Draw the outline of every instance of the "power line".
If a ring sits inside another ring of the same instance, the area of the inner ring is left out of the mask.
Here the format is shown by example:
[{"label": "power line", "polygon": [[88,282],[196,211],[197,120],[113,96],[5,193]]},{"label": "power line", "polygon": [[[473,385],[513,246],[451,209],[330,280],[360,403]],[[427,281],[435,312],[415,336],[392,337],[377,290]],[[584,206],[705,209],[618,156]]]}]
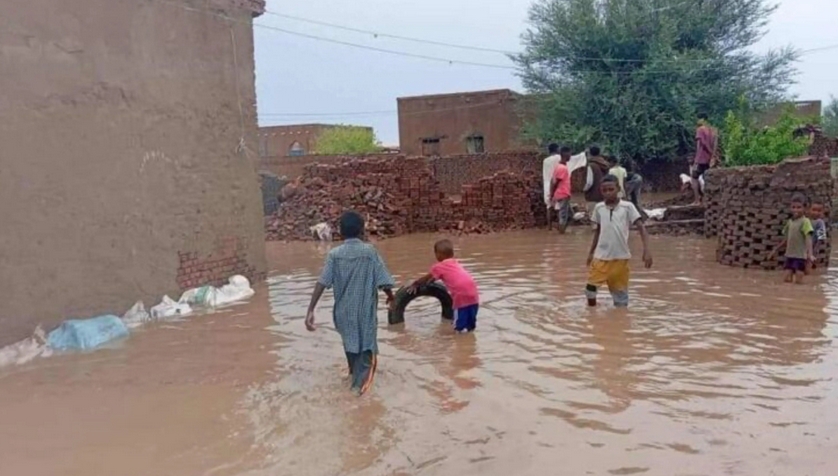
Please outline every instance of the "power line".
[{"label": "power line", "polygon": [[427,44],[466,50],[494,53],[509,55],[516,54],[516,52],[491,48],[458,44],[405,36],[367,30],[315,20],[284,14],[269,11],[265,11],[266,14],[291,20],[343,30],[367,35],[371,35],[376,38],[387,38],[410,42]]}]

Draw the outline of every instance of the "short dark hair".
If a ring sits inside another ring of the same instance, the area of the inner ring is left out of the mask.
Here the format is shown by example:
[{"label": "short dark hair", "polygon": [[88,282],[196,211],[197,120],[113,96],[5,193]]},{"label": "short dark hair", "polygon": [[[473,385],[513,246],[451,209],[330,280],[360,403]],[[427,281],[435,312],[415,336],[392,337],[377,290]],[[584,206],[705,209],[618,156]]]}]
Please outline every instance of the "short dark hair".
[{"label": "short dark hair", "polygon": [[442,239],[444,240],[437,241],[434,246],[434,251],[447,258],[452,258],[454,255],[454,247],[452,242],[447,239]]},{"label": "short dark hair", "polygon": [[551,143],[548,147],[548,152],[551,154],[555,154],[559,152],[559,145],[555,143]]},{"label": "short dark hair", "polygon": [[613,165],[617,165],[619,162],[618,158],[615,156],[612,155],[607,157],[607,161],[611,164]]},{"label": "short dark hair", "polygon": [[813,205],[820,205],[825,206],[825,201],[821,199],[817,198],[813,198],[810,202],[810,206]]},{"label": "short dark hair", "polygon": [[562,148],[561,146],[560,154],[570,154],[572,153],[572,149],[568,146],[563,146]]},{"label": "short dark hair", "polygon": [[594,145],[590,147],[590,151],[591,155],[595,156],[599,156],[601,154],[601,150],[599,146],[595,145]]},{"label": "short dark hair", "polygon": [[365,225],[363,217],[358,213],[354,211],[348,211],[343,213],[339,220],[340,235],[345,239],[352,239],[361,237],[364,231]]},{"label": "short dark hair", "polygon": [[611,174],[607,174],[602,178],[601,183],[613,183],[618,185],[619,184],[619,180],[616,176]]},{"label": "short dark hair", "polygon": [[796,204],[806,205],[807,203],[807,198],[804,194],[800,193],[794,193],[791,199],[791,203],[793,204],[798,203]]},{"label": "short dark hair", "polygon": [[709,120],[709,118],[707,114],[703,112],[699,112],[697,115],[698,119],[703,120]]}]

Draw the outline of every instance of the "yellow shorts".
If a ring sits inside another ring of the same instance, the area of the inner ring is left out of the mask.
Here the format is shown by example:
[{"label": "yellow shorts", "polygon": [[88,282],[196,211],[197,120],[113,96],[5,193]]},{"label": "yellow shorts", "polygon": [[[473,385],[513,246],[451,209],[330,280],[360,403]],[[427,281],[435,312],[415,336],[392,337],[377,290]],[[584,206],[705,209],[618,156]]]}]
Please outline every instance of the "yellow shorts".
[{"label": "yellow shorts", "polygon": [[610,292],[620,291],[624,291],[628,290],[630,272],[629,267],[629,260],[616,260],[608,261],[594,260],[590,267],[588,281],[589,286],[599,287],[607,284]]}]

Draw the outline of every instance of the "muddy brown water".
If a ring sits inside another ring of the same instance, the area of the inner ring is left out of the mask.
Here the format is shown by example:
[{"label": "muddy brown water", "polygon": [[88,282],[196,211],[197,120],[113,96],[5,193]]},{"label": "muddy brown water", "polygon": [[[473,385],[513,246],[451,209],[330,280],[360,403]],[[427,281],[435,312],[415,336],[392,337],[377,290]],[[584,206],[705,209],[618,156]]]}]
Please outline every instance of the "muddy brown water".
[{"label": "muddy brown water", "polygon": [[[382,306],[380,331],[381,365],[372,394],[357,399],[347,391],[339,337],[330,323],[328,292],[319,309],[320,330],[306,333],[302,319],[313,283],[328,247],[316,244],[268,244],[273,273],[251,302],[212,314],[148,327],[117,347],[85,355],[54,357],[0,370],[0,474],[5,475],[511,475],[833,475],[838,459],[838,352],[835,346],[838,276],[833,270],[800,286],[782,284],[778,273],[725,268],[713,263],[713,243],[697,238],[652,237],[656,267],[643,271],[635,260],[631,309],[622,313],[607,304],[596,310],[586,309],[582,293],[590,232],[578,228],[565,237],[538,231],[459,238],[459,256],[478,280],[483,300],[476,334],[456,337],[439,319],[436,302],[422,299],[410,307],[405,326],[388,328]],[[402,281],[422,274],[431,263],[433,235],[416,235],[378,243],[391,271]]]}]

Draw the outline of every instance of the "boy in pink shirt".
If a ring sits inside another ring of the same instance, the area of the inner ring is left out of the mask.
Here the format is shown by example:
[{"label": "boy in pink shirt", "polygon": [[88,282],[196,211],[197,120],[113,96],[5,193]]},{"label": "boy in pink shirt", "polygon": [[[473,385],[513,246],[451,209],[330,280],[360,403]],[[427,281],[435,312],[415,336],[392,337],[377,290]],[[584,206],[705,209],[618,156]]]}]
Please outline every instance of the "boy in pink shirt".
[{"label": "boy in pink shirt", "polygon": [[452,297],[455,311],[454,327],[456,331],[464,333],[474,331],[476,327],[476,320],[479,307],[479,296],[476,284],[472,277],[454,257],[454,249],[451,240],[441,240],[434,245],[434,250],[437,261],[431,268],[430,273],[417,280],[412,286],[414,291],[419,286],[435,281],[440,281],[445,285]]},{"label": "boy in pink shirt", "polygon": [[559,230],[559,234],[564,234],[568,226],[571,216],[571,179],[569,169],[567,165],[571,157],[571,149],[568,147],[563,147],[560,152],[561,159],[554,169],[551,184],[551,192],[550,197],[558,216]]}]

